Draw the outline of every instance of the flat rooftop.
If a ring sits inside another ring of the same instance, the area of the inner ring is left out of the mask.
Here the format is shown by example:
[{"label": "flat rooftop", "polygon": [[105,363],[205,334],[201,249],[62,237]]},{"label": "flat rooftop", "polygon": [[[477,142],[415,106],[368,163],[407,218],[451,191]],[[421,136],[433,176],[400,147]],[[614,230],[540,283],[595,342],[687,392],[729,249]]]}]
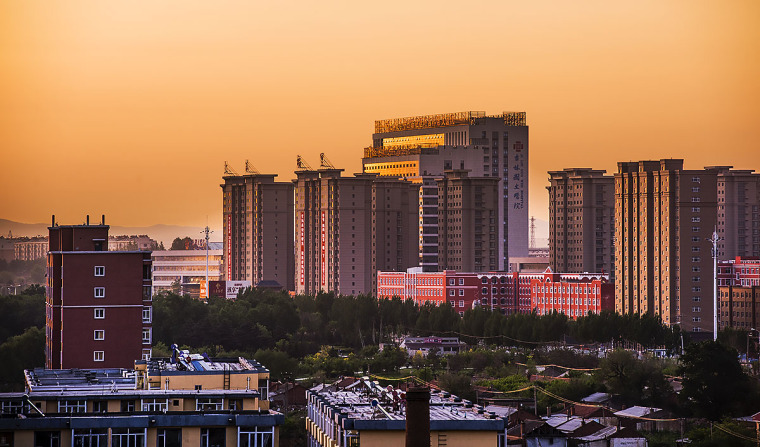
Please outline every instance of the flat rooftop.
[{"label": "flat rooftop", "polygon": [[270,371],[256,360],[250,360],[242,357],[232,358],[210,358],[206,356],[198,354],[190,354],[183,352],[174,364],[169,358],[153,358],[147,362],[148,366],[148,374],[155,374],[176,373],[185,374],[217,374],[221,372],[228,372],[232,374],[241,373],[267,373]]},{"label": "flat rooftop", "polygon": [[[402,397],[404,391],[388,387],[382,388],[374,382],[366,381],[360,379],[344,388],[339,388],[332,385],[319,385],[310,389],[307,394],[321,402],[322,410],[330,414],[331,418],[337,417],[345,428],[362,429],[382,429],[401,430],[405,429],[406,415]],[[486,411],[481,407],[444,391],[431,390],[430,407],[431,430],[503,430],[506,421],[494,413]]]}]

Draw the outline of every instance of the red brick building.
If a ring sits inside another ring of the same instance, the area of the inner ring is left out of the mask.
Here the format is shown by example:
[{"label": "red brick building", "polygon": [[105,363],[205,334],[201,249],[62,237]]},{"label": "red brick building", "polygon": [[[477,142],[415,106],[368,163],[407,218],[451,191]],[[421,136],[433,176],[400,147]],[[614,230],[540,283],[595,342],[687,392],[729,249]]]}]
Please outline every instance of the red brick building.
[{"label": "red brick building", "polygon": [[447,301],[462,315],[468,309],[478,306],[486,307],[504,314],[529,313],[535,310],[539,314],[546,314],[554,310],[563,313],[574,319],[589,312],[598,313],[604,310],[614,311],[614,287],[609,283],[607,274],[592,274],[588,273],[560,274],[548,270],[539,274],[496,272],[480,273],[458,272],[449,270],[441,272],[378,272],[377,297],[387,299],[397,296],[403,299],[412,299],[419,304],[431,303],[439,305]]},{"label": "red brick building", "polygon": [[152,344],[151,267],[150,251],[107,251],[108,228],[103,222],[90,226],[88,217],[88,224],[59,226],[53,218],[53,226],[49,227],[49,252],[47,256],[46,317],[46,369],[79,368],[131,368],[135,359],[150,357]]},{"label": "red brick building", "polygon": [[[748,329],[757,328],[760,322],[760,258],[755,257],[749,258],[737,257],[731,260],[718,262],[717,271],[719,294],[719,326],[723,329],[730,327],[742,329]],[[704,306],[712,306],[712,302],[702,304]]]}]

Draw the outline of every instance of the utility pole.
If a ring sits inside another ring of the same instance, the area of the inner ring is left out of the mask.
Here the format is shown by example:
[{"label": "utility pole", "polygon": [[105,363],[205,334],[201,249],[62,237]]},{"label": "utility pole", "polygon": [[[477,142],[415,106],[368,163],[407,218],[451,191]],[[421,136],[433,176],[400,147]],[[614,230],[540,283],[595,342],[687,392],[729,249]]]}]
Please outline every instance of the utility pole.
[{"label": "utility pole", "polygon": [[214,232],[211,231],[207,225],[203,231],[201,231],[202,234],[205,233],[205,238],[206,260],[206,270],[205,279],[206,295],[206,299],[210,298],[209,297],[209,243],[210,233]]},{"label": "utility pole", "polygon": [[711,239],[707,239],[712,243],[713,267],[713,309],[714,313],[713,318],[713,331],[714,333],[713,340],[717,342],[718,332],[718,300],[717,277],[717,242],[722,239],[718,237],[717,228],[715,228]]}]

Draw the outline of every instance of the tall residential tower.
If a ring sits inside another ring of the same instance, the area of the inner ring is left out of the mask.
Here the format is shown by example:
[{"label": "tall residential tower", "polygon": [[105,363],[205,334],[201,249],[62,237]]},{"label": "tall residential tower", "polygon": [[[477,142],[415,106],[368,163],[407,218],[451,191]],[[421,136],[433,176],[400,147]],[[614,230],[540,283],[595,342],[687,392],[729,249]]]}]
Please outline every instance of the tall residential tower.
[{"label": "tall residential tower", "polygon": [[224,176],[224,184],[220,185],[223,191],[223,220],[224,276],[226,280],[250,281],[253,287],[263,281],[274,281],[288,290],[293,290],[295,278],[294,268],[293,213],[294,202],[293,195],[293,184],[289,182],[275,182],[275,174],[248,173],[244,175],[233,174]]},{"label": "tall residential tower", "polygon": [[528,129],[525,112],[508,112],[494,116],[486,116],[484,112],[460,112],[376,121],[372,147],[365,149],[363,161],[364,172],[409,180],[421,184],[419,227],[420,264],[427,272],[441,269],[433,249],[438,242],[437,225],[432,224],[435,215],[432,192],[437,178],[442,178],[446,170],[469,170],[474,177],[492,177],[497,179],[500,193],[500,205],[495,219],[498,230],[496,264],[498,270],[508,269],[508,257],[528,256]]},{"label": "tall residential tower", "polygon": [[571,168],[561,171],[549,171],[549,224],[550,232],[549,239],[550,265],[554,271],[573,273],[592,272],[608,272],[614,284],[614,258],[613,247],[614,225],[614,176],[606,175],[604,170],[594,170],[587,168]]}]

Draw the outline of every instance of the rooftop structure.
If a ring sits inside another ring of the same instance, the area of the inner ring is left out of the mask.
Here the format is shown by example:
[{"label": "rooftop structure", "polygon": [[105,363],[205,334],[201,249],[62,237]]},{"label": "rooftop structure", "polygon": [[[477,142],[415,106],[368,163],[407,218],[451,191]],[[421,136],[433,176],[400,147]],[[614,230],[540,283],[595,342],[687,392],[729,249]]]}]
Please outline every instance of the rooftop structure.
[{"label": "rooftop structure", "polygon": [[214,359],[178,351],[173,359],[136,360],[134,369],[117,368],[95,369],[67,369],[61,370],[39,369],[25,371],[26,389],[24,393],[0,393],[0,440],[10,441],[9,445],[123,445],[239,445],[273,447],[278,445],[279,427],[284,421],[283,415],[269,410],[268,391],[268,370],[257,362],[241,358],[231,359]]},{"label": "rooftop structure", "polygon": [[[310,445],[314,446],[389,445],[402,445],[404,441],[406,422],[405,392],[390,386],[382,387],[367,379],[360,379],[345,387],[333,385],[319,385],[307,391],[307,429]],[[469,447],[497,445],[499,435],[504,433],[505,421],[494,413],[486,412],[483,408],[444,391],[431,390],[429,415],[431,439],[443,440],[448,447],[465,446]]]}]

